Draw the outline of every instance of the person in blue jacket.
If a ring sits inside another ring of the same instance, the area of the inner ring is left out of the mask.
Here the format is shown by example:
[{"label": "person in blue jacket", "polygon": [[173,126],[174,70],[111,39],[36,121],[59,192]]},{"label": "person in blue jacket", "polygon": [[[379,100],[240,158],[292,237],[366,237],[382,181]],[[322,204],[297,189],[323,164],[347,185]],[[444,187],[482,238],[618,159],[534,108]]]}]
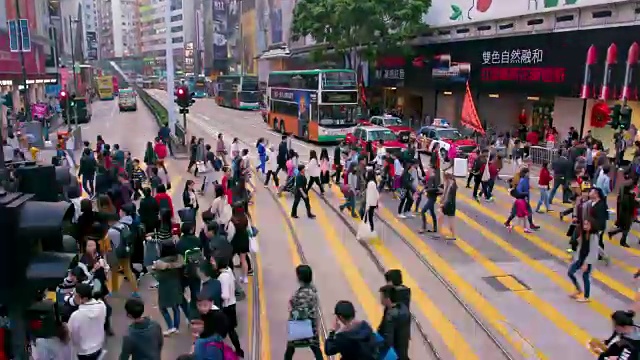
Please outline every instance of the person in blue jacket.
[{"label": "person in blue jacket", "polygon": [[256,169],[257,170],[261,171],[264,176],[265,172],[265,168],[267,159],[266,151],[265,140],[264,138],[259,138],[256,146],[259,157],[259,164]]},{"label": "person in blue jacket", "polygon": [[[530,198],[530,183],[529,176],[530,170],[527,168],[522,168],[520,171],[520,179],[518,183],[515,188],[511,190],[511,195],[516,198],[522,198],[526,200],[527,204],[528,218],[529,224],[531,229],[536,230],[540,228],[540,227],[534,224],[532,216],[533,212],[529,202]],[[512,207],[510,215],[504,224],[504,227],[511,228],[511,222],[516,216],[516,208],[515,203]]]}]

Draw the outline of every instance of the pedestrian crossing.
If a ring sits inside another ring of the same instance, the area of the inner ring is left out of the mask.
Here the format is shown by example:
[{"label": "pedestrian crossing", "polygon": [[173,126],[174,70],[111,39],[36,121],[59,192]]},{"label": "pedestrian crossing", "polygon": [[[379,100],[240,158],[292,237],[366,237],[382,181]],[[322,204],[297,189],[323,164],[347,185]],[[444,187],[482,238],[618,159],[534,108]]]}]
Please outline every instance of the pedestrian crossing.
[{"label": "pedestrian crossing", "polygon": [[[534,214],[534,221],[542,229],[528,234],[517,226],[510,232],[503,225],[514,203],[504,183],[496,184],[493,203],[478,202],[472,198],[470,190],[463,187],[463,179],[458,179],[456,226],[456,240],[447,242],[419,232],[420,218],[398,219],[395,210],[399,202],[387,194],[382,194],[375,227],[382,241],[366,244],[384,269],[402,268],[406,285],[412,288],[412,311],[443,359],[504,358],[547,359],[583,359],[595,357],[585,345],[593,338],[608,338],[611,333],[610,315],[613,311],[632,308],[638,285],[633,278],[640,254],[639,248],[623,248],[614,240],[607,239],[606,250],[611,259],[610,264],[598,263],[592,273],[591,302],[577,303],[568,296],[576,291],[567,274],[569,261],[567,229],[570,217],[560,220],[557,212],[570,206],[556,201],[553,214]],[[268,309],[287,311],[281,293],[295,287],[295,278],[287,275],[285,268],[292,269],[302,261],[297,255],[291,232],[299,239],[308,261],[314,269],[325,322],[331,324],[333,303],[346,297],[355,302],[359,316],[376,325],[382,315],[375,291],[385,282],[370,256],[333,211],[342,203],[342,194],[334,185],[324,197],[327,203],[316,192],[311,192],[311,207],[317,219],[294,219],[290,230],[281,215],[288,215],[293,200],[288,196],[280,197],[274,205],[261,188],[257,190],[257,213],[265,227],[261,229],[261,249],[267,288],[262,287]],[[210,122],[193,120],[192,132],[204,134],[209,142],[218,131],[253,142],[257,131],[214,120]],[[268,327],[274,356],[281,356],[277,342],[286,339],[286,320],[270,315]],[[414,325],[411,358],[436,359],[417,334]],[[638,228],[631,232],[629,243],[634,247]],[[532,204],[537,204],[538,189],[532,191]],[[292,260],[282,260],[282,251],[288,251]],[[353,229],[360,220],[346,218]],[[428,268],[433,268],[442,281],[437,281]],[[499,346],[490,339],[494,336]],[[509,356],[500,351],[501,346]]]}]

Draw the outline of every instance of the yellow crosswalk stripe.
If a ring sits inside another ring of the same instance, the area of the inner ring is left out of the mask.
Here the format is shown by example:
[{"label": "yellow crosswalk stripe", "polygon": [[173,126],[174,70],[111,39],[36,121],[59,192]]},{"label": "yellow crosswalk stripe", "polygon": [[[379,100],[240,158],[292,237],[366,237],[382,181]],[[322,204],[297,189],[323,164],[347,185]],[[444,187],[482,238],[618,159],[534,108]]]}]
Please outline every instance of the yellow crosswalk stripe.
[{"label": "yellow crosswalk stripe", "polygon": [[[396,231],[402,236],[426,259],[432,264],[445,279],[449,283],[457,290],[458,294],[478,312],[486,322],[514,347],[517,351],[527,357],[527,350],[524,349],[521,339],[515,338],[512,333],[511,329],[506,326],[507,322],[506,317],[494,306],[488,301],[472,286],[459,275],[448,262],[441,257],[437,252],[430,247],[416,234],[405,224],[396,220],[391,212],[379,203],[378,215],[391,224]],[[343,197],[336,186],[331,188],[338,199]],[[538,358],[542,360],[547,359],[546,355],[538,352]]]}]

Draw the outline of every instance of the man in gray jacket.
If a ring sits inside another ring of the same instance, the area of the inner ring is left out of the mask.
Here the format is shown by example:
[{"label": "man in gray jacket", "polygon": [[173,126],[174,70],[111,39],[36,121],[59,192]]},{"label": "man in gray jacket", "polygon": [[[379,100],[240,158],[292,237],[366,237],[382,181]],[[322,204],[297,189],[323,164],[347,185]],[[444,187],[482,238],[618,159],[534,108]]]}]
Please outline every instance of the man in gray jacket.
[{"label": "man in gray jacket", "polygon": [[134,298],[127,300],[125,306],[125,311],[132,322],[128,329],[128,333],[123,337],[121,353],[118,360],[161,360],[162,350],[164,340],[161,328],[159,324],[147,317],[143,317],[144,311],[144,303],[139,299]]}]

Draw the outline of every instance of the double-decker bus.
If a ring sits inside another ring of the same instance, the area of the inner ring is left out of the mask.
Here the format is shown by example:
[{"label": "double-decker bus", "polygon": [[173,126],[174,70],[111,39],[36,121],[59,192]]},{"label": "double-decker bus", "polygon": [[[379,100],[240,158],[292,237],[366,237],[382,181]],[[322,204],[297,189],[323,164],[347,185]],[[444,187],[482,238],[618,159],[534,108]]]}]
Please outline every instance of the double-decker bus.
[{"label": "double-decker bus", "polygon": [[109,75],[102,76],[96,77],[97,93],[100,100],[114,100],[114,91],[113,76]]},{"label": "double-decker bus", "polygon": [[260,95],[258,77],[245,75],[221,75],[216,78],[217,90],[216,103],[221,106],[244,110],[258,110],[260,107]]},{"label": "double-decker bus", "polygon": [[267,123],[275,131],[292,134],[308,141],[319,142],[333,142],[342,141],[353,129],[356,125],[358,98],[358,89],[355,71],[346,69],[325,69],[323,70],[278,71],[269,73],[267,92]]},{"label": "double-decker bus", "polygon": [[189,88],[189,91],[193,93],[195,98],[204,98],[208,96],[206,77],[202,76],[188,76],[186,83]]}]

